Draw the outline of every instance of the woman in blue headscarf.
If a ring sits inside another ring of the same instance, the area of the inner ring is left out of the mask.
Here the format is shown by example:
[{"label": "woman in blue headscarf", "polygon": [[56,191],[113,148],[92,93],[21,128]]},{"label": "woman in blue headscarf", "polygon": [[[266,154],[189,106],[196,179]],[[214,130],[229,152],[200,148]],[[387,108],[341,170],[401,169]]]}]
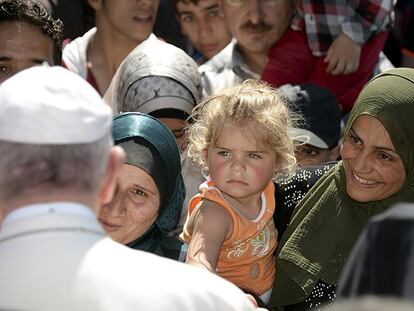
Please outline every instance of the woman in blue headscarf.
[{"label": "woman in blue headscarf", "polygon": [[114,198],[109,204],[102,206],[99,216],[99,220],[112,239],[135,249],[146,251],[165,257],[178,260],[185,259],[183,243],[176,238],[167,236],[168,232],[174,230],[178,223],[185,194],[185,188],[181,174],[180,155],[174,137],[169,129],[154,117],[140,113],[124,113],[114,117],[113,132],[115,144],[122,147],[126,153],[126,160],[118,176]]}]

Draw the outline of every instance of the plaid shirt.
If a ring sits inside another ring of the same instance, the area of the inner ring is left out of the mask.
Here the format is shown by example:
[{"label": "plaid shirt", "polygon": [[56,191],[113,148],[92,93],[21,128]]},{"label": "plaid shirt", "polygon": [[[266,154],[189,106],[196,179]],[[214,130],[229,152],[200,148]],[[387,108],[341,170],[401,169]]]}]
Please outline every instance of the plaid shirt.
[{"label": "plaid shirt", "polygon": [[291,27],[295,30],[301,30],[304,24],[306,27],[306,32],[309,46],[314,56],[321,56],[326,54],[329,47],[333,41],[339,34],[343,33],[359,44],[363,44],[374,35],[391,27],[393,15],[393,5],[392,0],[296,0],[296,10],[291,23]]}]

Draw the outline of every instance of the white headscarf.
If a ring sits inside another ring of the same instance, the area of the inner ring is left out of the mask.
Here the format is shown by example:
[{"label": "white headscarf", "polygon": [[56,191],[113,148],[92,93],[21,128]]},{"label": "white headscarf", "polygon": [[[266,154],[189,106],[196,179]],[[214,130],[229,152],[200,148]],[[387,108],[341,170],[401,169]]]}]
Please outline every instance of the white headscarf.
[{"label": "white headscarf", "polygon": [[182,50],[174,46],[158,40],[151,39],[145,41],[134,49],[125,59],[118,69],[104,97],[105,102],[110,106],[114,113],[135,111],[149,114],[155,111],[163,109],[173,109],[185,112],[190,115],[193,108],[201,96],[201,81],[197,65],[193,59]]}]

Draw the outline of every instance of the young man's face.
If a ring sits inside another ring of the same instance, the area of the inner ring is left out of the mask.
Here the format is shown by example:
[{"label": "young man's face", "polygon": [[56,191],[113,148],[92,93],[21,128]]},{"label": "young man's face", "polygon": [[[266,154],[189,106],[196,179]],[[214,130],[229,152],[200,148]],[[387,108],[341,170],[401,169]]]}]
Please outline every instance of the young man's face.
[{"label": "young man's face", "polygon": [[121,38],[125,38],[125,40],[138,44],[147,39],[153,30],[157,11],[159,4],[159,0],[104,0],[89,0],[89,4],[94,8],[97,19],[103,22],[101,23],[106,26],[110,32],[108,35],[115,36],[118,41]]},{"label": "young man's face", "polygon": [[40,27],[21,21],[0,22],[0,83],[20,71],[27,68],[47,62],[53,65],[54,47],[52,39],[43,34]]},{"label": "young man's face", "polygon": [[231,41],[231,36],[225,25],[222,13],[217,0],[199,0],[196,6],[191,0],[182,0],[177,3],[177,17],[181,26],[182,31],[188,38],[193,46],[202,54],[205,59],[208,59],[212,57],[224,48]]}]

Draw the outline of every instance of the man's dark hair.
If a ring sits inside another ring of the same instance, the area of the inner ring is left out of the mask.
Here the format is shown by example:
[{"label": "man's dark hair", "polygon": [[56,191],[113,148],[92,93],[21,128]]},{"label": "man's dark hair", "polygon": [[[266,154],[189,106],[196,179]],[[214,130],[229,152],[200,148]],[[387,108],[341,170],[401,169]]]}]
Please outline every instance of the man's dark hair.
[{"label": "man's dark hair", "polygon": [[190,3],[191,3],[195,5],[198,5],[199,0],[174,0],[174,6],[176,13],[177,11],[177,4],[180,2],[187,3],[185,4]]},{"label": "man's dark hair", "polygon": [[[18,21],[22,21],[39,27],[43,33],[53,41],[55,50],[54,53],[60,58],[61,55],[62,43],[63,23],[59,20],[54,20],[47,10],[37,2],[32,0],[0,0],[0,22]],[[55,60],[56,65],[60,63],[60,59]]]}]

